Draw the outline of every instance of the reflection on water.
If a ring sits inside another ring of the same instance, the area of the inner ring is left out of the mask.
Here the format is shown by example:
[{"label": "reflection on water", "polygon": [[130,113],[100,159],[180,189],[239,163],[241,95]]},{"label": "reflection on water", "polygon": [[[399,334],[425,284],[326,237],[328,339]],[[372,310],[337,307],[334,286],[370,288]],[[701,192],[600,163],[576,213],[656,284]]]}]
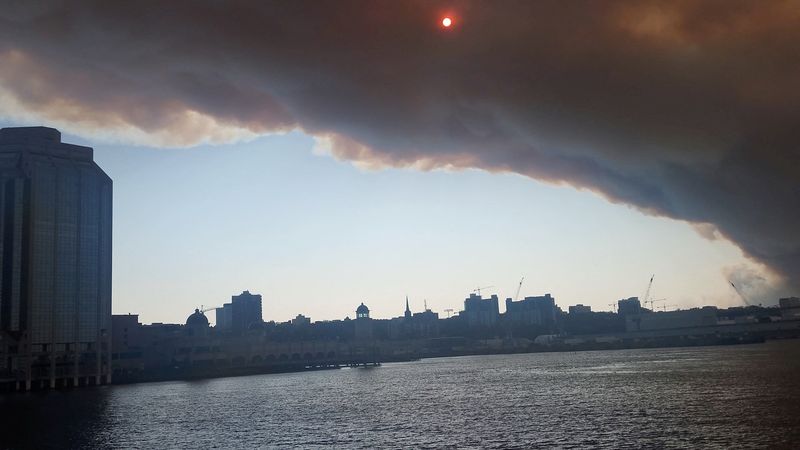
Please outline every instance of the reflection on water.
[{"label": "reflection on water", "polygon": [[38,392],[0,396],[0,448],[34,447],[41,448],[88,447],[103,443],[98,440],[98,433],[113,426],[107,419],[106,415],[109,410],[109,395],[111,388],[103,388],[68,391]]},{"label": "reflection on water", "polygon": [[656,349],[447,358],[386,365],[379,368],[255,376],[184,382],[166,382],[68,391],[1,396],[0,448],[35,447],[195,448],[312,447],[322,446],[407,448],[424,446],[509,447],[791,447],[800,440],[800,340],[757,345],[682,349]]}]

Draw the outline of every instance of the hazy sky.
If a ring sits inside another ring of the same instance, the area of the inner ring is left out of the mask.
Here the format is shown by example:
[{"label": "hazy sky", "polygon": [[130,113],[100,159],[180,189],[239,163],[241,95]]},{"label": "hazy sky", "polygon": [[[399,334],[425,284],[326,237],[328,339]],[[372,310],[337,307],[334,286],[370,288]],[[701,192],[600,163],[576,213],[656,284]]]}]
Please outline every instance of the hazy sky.
[{"label": "hazy sky", "polygon": [[114,180],[114,313],[140,313],[142,321],[182,322],[195,307],[220,305],[244,289],[264,295],[264,320],[286,320],[301,312],[316,320],[349,317],[362,300],[377,318],[401,315],[407,294],[413,310],[422,309],[424,300],[444,317],[446,307],[459,311],[471,289],[492,285],[485,293],[513,296],[521,276],[525,277],[521,295],[553,294],[561,308],[580,302],[602,310],[619,298],[644,295],[650,275],[654,273],[653,298],[668,298],[664,304],[686,307],[708,303],[739,304],[723,275],[726,266],[749,265],[736,247],[725,241],[707,241],[684,222],[646,216],[628,207],[612,204],[589,192],[539,183],[518,175],[499,175],[477,170],[424,172],[410,169],[365,170],[314,151],[314,141],[299,132],[236,144],[167,149],[113,145],[65,134],[66,142],[95,145],[95,159]]},{"label": "hazy sky", "polygon": [[[725,279],[734,280],[754,301],[767,303],[800,290],[800,91],[796,89],[800,73],[800,0],[780,2],[724,1],[554,2],[447,1],[223,2],[53,2],[12,2],[0,11],[0,119],[9,124],[45,124],[73,134],[67,139],[96,147],[96,158],[115,181],[115,311],[142,313],[143,320],[179,321],[197,305],[216,305],[245,288],[266,296],[265,318],[283,320],[299,312],[318,318],[344,317],[362,300],[381,318],[400,313],[406,293],[417,310],[425,297],[433,309],[456,308],[474,286],[494,285],[501,296],[512,295],[521,276],[526,276],[523,294],[553,293],[562,307],[579,301],[600,308],[621,297],[643,295],[650,275],[656,273],[654,296],[679,305],[737,303]],[[445,14],[454,20],[450,29],[440,26]]]},{"label": "hazy sky", "polygon": [[97,145],[96,159],[115,180],[114,312],[139,312],[145,321],[178,321],[199,305],[219,305],[244,289],[263,294],[265,320],[286,320],[301,312],[316,320],[349,317],[363,300],[377,318],[401,315],[407,294],[414,310],[422,309],[424,299],[442,315],[445,308],[460,309],[463,300],[473,288],[494,285],[486,292],[513,297],[520,278],[525,276],[521,295],[553,294],[562,308],[581,302],[602,310],[619,298],[643,295],[650,275],[656,273],[652,295],[683,307],[707,303],[738,304],[722,273],[725,267],[746,263],[739,250],[726,242],[705,240],[684,222],[645,216],[623,205],[613,205],[591,193],[542,184],[517,175],[496,175],[474,170],[455,172],[387,169],[372,172],[313,153],[313,140],[299,133],[263,138],[243,144],[165,150]]}]

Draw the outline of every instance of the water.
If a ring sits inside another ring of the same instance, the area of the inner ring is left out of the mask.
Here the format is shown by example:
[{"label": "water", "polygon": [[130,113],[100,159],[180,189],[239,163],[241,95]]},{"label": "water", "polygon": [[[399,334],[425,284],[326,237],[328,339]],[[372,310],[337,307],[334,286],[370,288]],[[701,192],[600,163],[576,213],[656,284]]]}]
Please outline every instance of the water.
[{"label": "water", "polygon": [[36,447],[193,448],[319,447],[408,448],[420,447],[571,448],[690,448],[705,447],[769,448],[800,447],[800,340],[742,346],[610,351],[444,358],[370,368],[119,386],[62,392],[32,393],[0,397],[2,448]]}]

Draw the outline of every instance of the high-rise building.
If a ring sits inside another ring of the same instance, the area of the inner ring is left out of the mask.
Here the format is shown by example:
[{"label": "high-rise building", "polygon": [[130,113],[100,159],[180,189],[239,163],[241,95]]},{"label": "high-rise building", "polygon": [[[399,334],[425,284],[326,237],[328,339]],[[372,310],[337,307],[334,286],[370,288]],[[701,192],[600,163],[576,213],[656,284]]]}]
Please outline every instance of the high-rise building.
[{"label": "high-rise building", "polygon": [[218,307],[215,309],[216,317],[216,322],[215,326],[217,330],[232,330],[232,315],[233,307],[232,303],[225,303],[222,307]]},{"label": "high-rise building", "polygon": [[622,299],[618,301],[618,313],[621,315],[633,315],[641,313],[642,309],[640,301],[638,297],[631,297],[626,299]]},{"label": "high-rise building", "polygon": [[0,333],[5,344],[0,347],[5,353],[0,360],[0,370],[12,375],[17,388],[95,384],[109,382],[111,306],[112,181],[93,160],[93,149],[86,147],[62,143],[60,134],[56,129],[42,127],[0,128]]},{"label": "high-rise building", "polygon": [[254,324],[262,324],[262,297],[258,294],[252,294],[248,291],[243,291],[242,294],[232,296],[232,301],[216,309],[216,327],[220,330],[224,330],[239,334],[245,332]]},{"label": "high-rise building", "polygon": [[484,299],[479,295],[472,293],[464,302],[464,311],[459,315],[466,319],[468,325],[472,327],[487,327],[496,325],[499,319],[499,300],[497,295],[493,295],[488,299]]},{"label": "high-rise building", "polygon": [[506,298],[506,319],[511,323],[517,325],[535,325],[543,327],[550,333],[555,332],[558,314],[560,310],[556,307],[554,298],[549,293],[542,296],[530,296],[518,301],[514,301],[510,298]]}]

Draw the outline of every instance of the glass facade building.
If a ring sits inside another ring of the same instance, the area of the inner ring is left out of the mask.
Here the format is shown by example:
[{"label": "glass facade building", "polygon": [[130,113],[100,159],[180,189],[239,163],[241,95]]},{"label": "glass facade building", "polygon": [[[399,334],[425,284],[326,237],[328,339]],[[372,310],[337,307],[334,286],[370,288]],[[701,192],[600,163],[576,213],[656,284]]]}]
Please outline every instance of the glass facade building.
[{"label": "glass facade building", "polygon": [[0,369],[25,377],[27,383],[46,378],[54,388],[56,382],[73,385],[108,382],[108,361],[110,353],[111,296],[112,181],[94,161],[92,148],[62,143],[58,130],[42,127],[0,128],[0,326],[6,345],[0,348],[6,355]]}]

